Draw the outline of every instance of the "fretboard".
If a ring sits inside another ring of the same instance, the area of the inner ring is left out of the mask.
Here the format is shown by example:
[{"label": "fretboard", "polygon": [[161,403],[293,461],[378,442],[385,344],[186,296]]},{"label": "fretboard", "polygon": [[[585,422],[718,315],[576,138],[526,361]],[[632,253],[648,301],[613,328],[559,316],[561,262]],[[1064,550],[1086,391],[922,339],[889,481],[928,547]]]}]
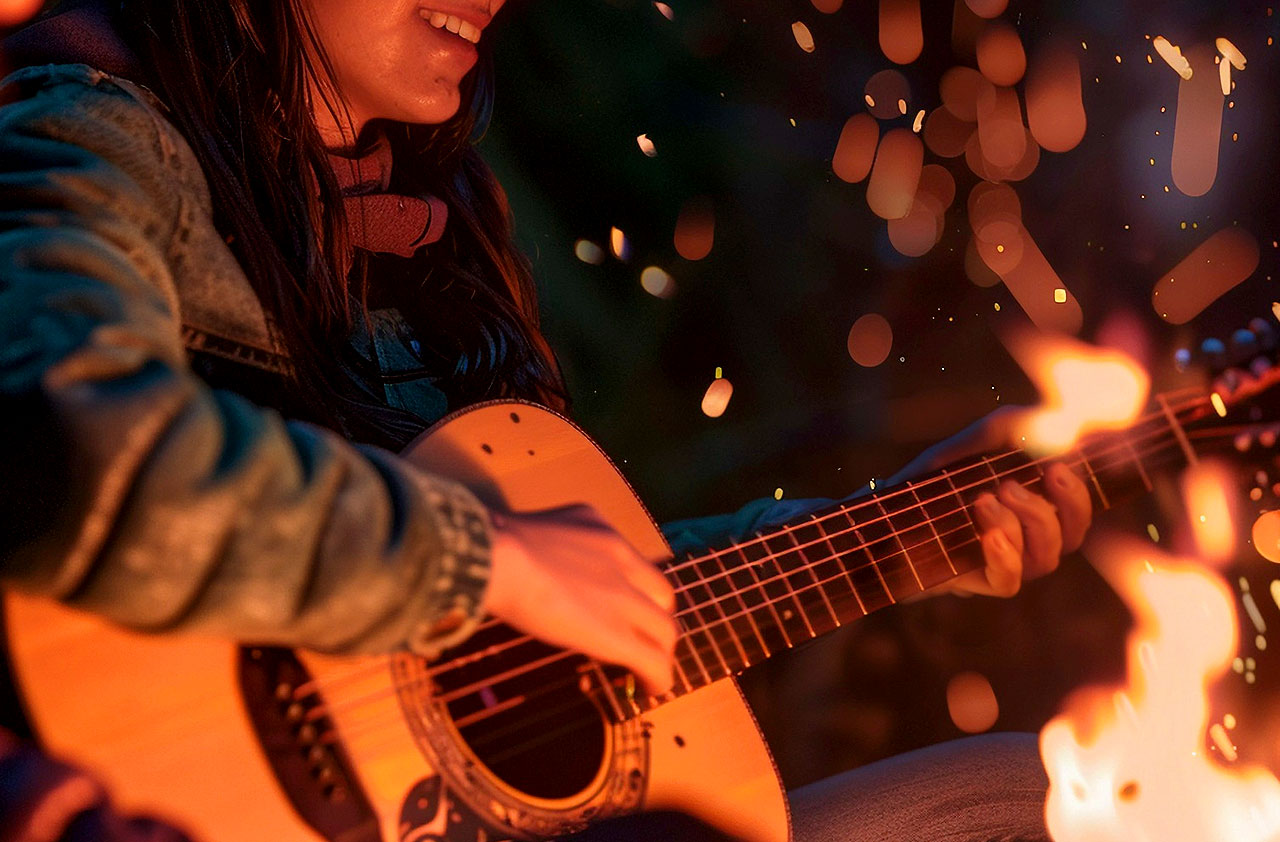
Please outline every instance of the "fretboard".
[{"label": "fretboard", "polygon": [[[629,692],[615,698],[624,716],[635,715],[851,623],[872,612],[919,595],[983,564],[971,503],[1009,479],[1037,490],[1049,461],[1016,449],[969,460],[918,480],[838,503],[740,542],[669,562],[664,571],[677,594],[677,617],[683,630],[676,649],[676,682],[672,692],[652,699]],[[1087,437],[1073,450],[1052,457],[1072,467],[1088,486],[1096,508],[1109,508],[1113,501],[1152,489],[1152,476],[1195,460],[1187,425],[1213,411],[1201,395],[1171,404],[1169,395],[1156,410],[1125,430]]]}]

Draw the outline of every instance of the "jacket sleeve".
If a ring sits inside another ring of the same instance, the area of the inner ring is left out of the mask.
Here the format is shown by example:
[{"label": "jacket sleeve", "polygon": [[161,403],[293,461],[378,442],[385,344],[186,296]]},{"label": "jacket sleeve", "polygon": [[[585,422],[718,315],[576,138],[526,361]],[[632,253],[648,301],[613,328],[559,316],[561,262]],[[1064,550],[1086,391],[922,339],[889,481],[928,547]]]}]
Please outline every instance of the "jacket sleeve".
[{"label": "jacket sleeve", "polygon": [[427,475],[386,451],[353,447],[328,430],[283,420],[232,393],[209,390],[187,367],[173,273],[175,261],[201,259],[184,247],[194,214],[208,213],[208,189],[188,146],[158,110],[141,102],[138,90],[85,67],[82,74],[17,73],[0,94],[0,187],[0,546],[0,580],[7,586],[55,598],[137,630],[213,633],[243,640],[345,652],[387,651],[404,643],[428,655],[467,636],[478,620],[489,567],[489,523],[485,509],[465,488],[442,477]]}]

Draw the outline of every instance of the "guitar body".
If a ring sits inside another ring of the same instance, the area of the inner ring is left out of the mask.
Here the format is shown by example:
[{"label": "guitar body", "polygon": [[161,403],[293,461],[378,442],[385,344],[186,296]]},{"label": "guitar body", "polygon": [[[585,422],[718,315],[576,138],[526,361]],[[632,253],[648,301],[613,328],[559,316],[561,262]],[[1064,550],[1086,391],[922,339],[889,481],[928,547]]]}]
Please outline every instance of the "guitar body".
[{"label": "guitar body", "polygon": [[[537,672],[504,668],[502,657],[532,645],[503,626],[490,625],[431,665],[409,654],[349,659],[269,648],[243,648],[214,640],[136,635],[50,602],[12,594],[5,598],[10,652],[22,696],[41,740],[50,751],[99,775],[123,809],[165,816],[206,842],[420,842],[537,838],[567,833],[601,818],[642,809],[678,808],[752,842],[785,842],[790,837],[786,801],[767,747],[733,679],[719,680],[633,718],[614,716],[587,685],[602,670],[584,659],[548,654]],[[410,461],[461,480],[492,506],[518,512],[586,502],[655,563],[670,553],[656,525],[611,462],[585,434],[555,413],[522,403],[489,403],[444,419],[405,451]]]}]

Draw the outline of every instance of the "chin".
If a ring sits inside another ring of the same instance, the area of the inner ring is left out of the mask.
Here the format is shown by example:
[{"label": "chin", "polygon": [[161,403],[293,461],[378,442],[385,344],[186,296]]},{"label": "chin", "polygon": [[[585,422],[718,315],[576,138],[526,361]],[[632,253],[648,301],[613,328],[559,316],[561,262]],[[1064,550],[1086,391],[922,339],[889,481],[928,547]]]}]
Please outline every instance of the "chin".
[{"label": "chin", "polygon": [[417,124],[441,124],[451,119],[458,113],[461,106],[461,93],[455,85],[443,90],[437,89],[403,104],[398,119],[401,122]]}]

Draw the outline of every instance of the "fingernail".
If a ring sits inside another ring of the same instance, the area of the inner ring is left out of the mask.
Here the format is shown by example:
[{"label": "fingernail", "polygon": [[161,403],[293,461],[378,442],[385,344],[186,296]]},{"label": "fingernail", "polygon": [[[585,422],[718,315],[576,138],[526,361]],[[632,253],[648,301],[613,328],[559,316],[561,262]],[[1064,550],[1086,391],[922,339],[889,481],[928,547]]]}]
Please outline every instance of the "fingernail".
[{"label": "fingernail", "polygon": [[1002,530],[996,529],[990,533],[992,543],[999,552],[1006,552],[1012,549],[1012,545]]}]

